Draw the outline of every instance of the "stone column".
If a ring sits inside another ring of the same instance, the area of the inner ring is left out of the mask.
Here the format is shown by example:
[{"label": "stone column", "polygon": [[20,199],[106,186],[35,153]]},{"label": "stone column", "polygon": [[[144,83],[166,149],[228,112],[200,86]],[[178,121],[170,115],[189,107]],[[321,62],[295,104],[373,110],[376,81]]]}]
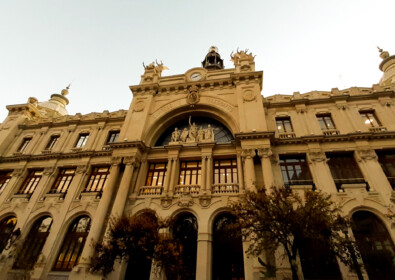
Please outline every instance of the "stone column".
[{"label": "stone column", "polygon": [[237,164],[238,178],[239,190],[240,192],[244,192],[245,191],[244,182],[243,166],[242,155],[241,157],[241,152],[237,152]]},{"label": "stone column", "polygon": [[311,173],[317,189],[321,190],[327,193],[338,193],[328,165],[326,164],[327,160],[324,152],[318,151],[313,151],[308,153],[307,154],[307,158],[310,168]]},{"label": "stone column", "polygon": [[169,172],[170,181],[169,182],[169,194],[172,195],[173,195],[174,191],[174,189],[178,181],[178,177],[179,167],[179,160],[178,156],[174,156],[172,157],[172,161],[173,167],[172,165],[171,173]]},{"label": "stone column", "polygon": [[173,160],[172,157],[169,157],[168,159],[166,175],[163,189],[163,193],[166,194],[169,192],[169,188],[172,171]]},{"label": "stone column", "polygon": [[198,233],[197,248],[197,252],[196,275],[196,279],[207,280],[211,280],[212,276],[212,235],[208,233]]},{"label": "stone column", "polygon": [[135,157],[126,157],[124,161],[124,164],[126,164],[124,173],[117,193],[115,199],[111,213],[112,218],[113,217],[117,217],[117,218],[121,217],[124,211],[125,205],[128,198],[130,186],[131,186],[132,177],[137,161]]},{"label": "stone column", "polygon": [[202,163],[201,172],[201,180],[200,193],[202,194],[206,193],[207,183],[207,175],[208,177],[207,171],[206,164],[207,166],[206,160],[206,156],[204,155],[202,156],[201,165]]},{"label": "stone column", "polygon": [[362,148],[355,151],[355,158],[359,166],[364,178],[368,181],[370,187],[370,191],[376,191],[380,193],[386,199],[388,204],[392,192],[392,188],[388,181],[386,176],[378,161],[378,158],[374,150],[367,148]]},{"label": "stone column", "polygon": [[206,188],[207,194],[211,194],[212,187],[213,181],[213,159],[211,153],[210,155],[206,155],[206,172],[207,176],[206,177]]},{"label": "stone column", "polygon": [[137,178],[136,184],[133,190],[133,196],[137,196],[139,194],[140,188],[141,186],[145,185],[146,176],[148,167],[148,162],[146,157],[145,157],[141,159],[140,168]]},{"label": "stone column", "polygon": [[261,149],[258,149],[258,156],[260,157],[261,161],[262,172],[264,181],[264,186],[266,190],[270,190],[270,189],[273,185],[274,181],[273,180],[273,172],[271,162],[271,157],[273,153],[272,152],[270,148],[265,148]]},{"label": "stone column", "polygon": [[81,273],[88,273],[90,263],[90,259],[94,254],[94,244],[100,241],[102,231],[105,227],[107,215],[114,191],[117,182],[120,168],[121,157],[116,157],[112,159],[112,165],[110,170],[110,174],[99,203],[93,217],[92,218],[92,222],[89,234],[87,238],[81,255],[80,262],[72,271],[70,275],[69,279],[81,279],[82,277]]},{"label": "stone column", "polygon": [[246,190],[251,191],[256,191],[255,183],[256,177],[255,179],[255,174],[253,158],[255,155],[255,150],[253,149],[245,149],[242,151],[242,155],[244,160],[245,173],[246,185]]}]

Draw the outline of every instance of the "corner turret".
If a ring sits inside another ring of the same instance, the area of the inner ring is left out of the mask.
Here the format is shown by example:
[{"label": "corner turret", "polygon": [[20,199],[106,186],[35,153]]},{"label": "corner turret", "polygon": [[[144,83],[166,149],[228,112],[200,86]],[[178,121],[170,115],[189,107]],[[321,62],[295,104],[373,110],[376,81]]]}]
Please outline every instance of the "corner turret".
[{"label": "corner turret", "polygon": [[383,76],[380,81],[379,84],[382,86],[395,85],[395,55],[390,56],[389,52],[385,51],[383,51],[383,49],[378,48],[380,53],[380,57],[383,59],[379,66],[379,69],[383,72]]}]

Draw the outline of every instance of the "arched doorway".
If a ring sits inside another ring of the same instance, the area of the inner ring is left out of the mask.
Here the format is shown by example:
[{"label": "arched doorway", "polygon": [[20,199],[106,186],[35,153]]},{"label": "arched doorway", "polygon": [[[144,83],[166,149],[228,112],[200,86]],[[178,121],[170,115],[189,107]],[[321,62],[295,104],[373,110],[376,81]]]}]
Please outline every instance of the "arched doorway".
[{"label": "arched doorway", "polygon": [[394,279],[395,271],[395,248],[390,236],[383,222],[374,214],[368,211],[357,211],[352,216],[352,230],[363,259],[364,265],[370,280],[381,279],[379,280],[390,279]]},{"label": "arched doorway", "polygon": [[244,268],[243,257],[242,238],[240,234],[240,228],[236,222],[236,217],[228,213],[222,213],[215,218],[213,225],[213,251],[212,274],[212,280],[244,280]]},{"label": "arched doorway", "polygon": [[[152,262],[152,258],[156,242],[154,240],[157,236],[157,231],[159,227],[157,218],[154,212],[145,212],[133,217],[131,223],[132,230],[130,240],[134,244],[130,244],[133,249],[133,255],[129,256],[128,264],[124,280],[149,280],[150,278]],[[146,238],[151,239],[146,241]]]},{"label": "arched doorway", "polygon": [[172,232],[174,239],[180,243],[182,247],[182,266],[179,271],[178,280],[194,280],[196,277],[196,268],[197,246],[197,241],[198,225],[196,217],[190,213],[181,213],[176,219],[174,223],[172,228]]}]

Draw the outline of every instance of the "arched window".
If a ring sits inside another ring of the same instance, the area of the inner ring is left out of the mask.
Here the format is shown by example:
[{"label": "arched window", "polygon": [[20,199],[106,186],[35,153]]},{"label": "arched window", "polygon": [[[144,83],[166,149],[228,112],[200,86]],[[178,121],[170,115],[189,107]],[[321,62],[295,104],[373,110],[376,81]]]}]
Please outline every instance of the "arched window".
[{"label": "arched window", "polygon": [[13,266],[14,269],[21,269],[28,270],[32,269],[39,256],[49,234],[52,223],[52,218],[49,216],[44,216],[37,220],[33,225],[17,256],[17,258]]},{"label": "arched window", "polygon": [[236,217],[228,213],[224,213],[217,216],[214,221],[213,228],[213,251],[212,274],[212,280],[244,280],[244,273],[243,252],[241,235],[239,233],[241,229],[236,222]]},{"label": "arched window", "polygon": [[74,220],[74,221],[70,226],[67,232],[61,248],[57,257],[53,270],[64,271],[70,271],[74,266],[78,264],[86,239],[88,235],[91,223],[91,219],[85,215],[86,216],[81,216]]},{"label": "arched window", "polygon": [[15,227],[17,220],[15,216],[9,216],[1,221],[0,224],[0,255],[7,245],[13,231]]},{"label": "arched window", "polygon": [[[153,228],[156,232],[159,226],[157,218],[154,212],[148,211],[131,218],[134,219],[132,223],[134,228],[133,233],[130,233],[131,243],[137,243],[142,242],[146,243],[142,246],[136,246],[133,251],[133,255],[129,255],[128,264],[124,280],[134,279],[145,280],[149,280],[151,272],[152,258],[154,253],[155,243],[151,241],[154,240],[153,236],[156,235],[152,233]],[[143,240],[148,237],[150,241]],[[136,234],[137,230],[140,231]],[[136,231],[136,226],[138,228]],[[137,247],[140,249],[135,249]]]},{"label": "arched window", "polygon": [[370,280],[381,279],[379,280],[388,279],[394,279],[395,271],[395,248],[390,236],[383,222],[370,212],[366,211],[357,211],[352,216],[352,230],[361,253],[364,264]]},{"label": "arched window", "polygon": [[196,267],[197,245],[197,241],[198,225],[197,220],[195,216],[189,213],[183,213],[178,216],[173,226],[172,230],[173,236],[177,241],[181,243],[182,249],[182,261],[183,265],[180,269],[179,274],[177,279],[182,280],[194,280],[196,277]]}]

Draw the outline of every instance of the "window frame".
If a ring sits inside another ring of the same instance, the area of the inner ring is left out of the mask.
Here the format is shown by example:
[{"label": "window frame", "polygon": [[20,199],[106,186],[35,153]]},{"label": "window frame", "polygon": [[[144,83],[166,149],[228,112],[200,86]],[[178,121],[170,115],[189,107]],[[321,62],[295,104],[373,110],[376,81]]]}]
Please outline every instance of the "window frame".
[{"label": "window frame", "polygon": [[[48,192],[48,193],[53,194],[66,194],[71,184],[76,172],[76,168],[60,168],[59,172],[55,181]],[[68,172],[72,172],[73,173],[68,173]]]},{"label": "window frame", "polygon": [[109,131],[106,142],[106,144],[116,143],[118,139],[120,134],[120,130],[113,130]]},{"label": "window frame", "polygon": [[[330,113],[327,113],[323,114],[317,114],[316,117],[322,131],[327,130],[336,129],[336,127],[331,114]],[[321,125],[322,123],[323,125],[323,126]],[[330,123],[329,125],[327,124]]]},{"label": "window frame", "polygon": [[[178,181],[178,185],[182,185],[186,186],[191,185],[200,185],[201,181],[201,170],[202,164],[201,160],[193,161],[181,161],[180,164],[179,176]],[[196,163],[196,167],[191,166],[193,167],[187,166],[194,163]],[[189,178],[189,182],[187,183],[186,184],[187,178]],[[192,179],[195,178],[195,180]]]},{"label": "window frame", "polygon": [[32,195],[40,181],[43,175],[44,171],[43,169],[32,169],[34,170],[29,170],[29,172],[26,178],[16,194],[19,195]]},{"label": "window frame", "polygon": [[[237,159],[235,158],[232,158],[228,159],[216,159],[214,160],[213,169],[213,184],[238,184],[238,176],[237,163]],[[223,163],[226,161],[230,161],[230,165],[221,165],[221,161]],[[229,177],[228,175],[230,171],[230,182],[228,182]],[[224,179],[223,183],[222,179]]]},{"label": "window frame", "polygon": [[360,110],[359,113],[364,123],[364,125],[370,128],[374,128],[381,127],[382,125],[375,112],[375,110]]},{"label": "window frame", "polygon": [[12,177],[12,175],[13,171],[11,170],[2,170],[4,171],[0,171],[0,194],[2,193],[7,186]]},{"label": "window frame", "polygon": [[[3,251],[6,247],[7,247],[9,239],[10,239],[15,228],[17,221],[17,220],[16,216],[12,215],[11,215],[4,218],[0,221],[0,255]],[[12,224],[11,225],[11,226],[8,225]]]},{"label": "window frame", "polygon": [[24,153],[31,142],[32,138],[32,137],[28,136],[30,137],[24,137],[22,141],[17,150],[17,152],[22,153]]},{"label": "window frame", "polygon": [[[294,131],[292,123],[291,118],[290,116],[284,116],[282,117],[277,117],[275,118],[277,131],[281,134],[284,133],[293,133]],[[287,127],[286,122],[288,122],[288,126]]]},{"label": "window frame", "polygon": [[[90,173],[88,182],[87,183],[85,187],[83,192],[86,193],[98,192],[101,193],[104,189],[108,180],[108,177],[110,173],[110,167],[109,165],[107,166],[93,166]],[[99,170],[103,168],[107,168],[107,172],[101,171]],[[93,190],[93,185],[95,186]]]},{"label": "window frame", "polygon": [[[166,179],[167,173],[167,162],[151,162],[153,163],[149,163],[149,166],[146,178],[145,185],[145,186],[158,187],[163,187]],[[156,166],[158,165],[164,165],[164,167],[163,168],[159,167]],[[156,174],[156,179],[155,177]]]},{"label": "window frame", "polygon": [[55,146],[59,140],[60,136],[61,135],[51,135],[49,140],[45,148],[45,150],[52,150]]},{"label": "window frame", "polygon": [[[285,186],[288,187],[291,185],[313,185],[313,188],[315,188],[310,168],[305,155],[279,155],[279,164],[281,171],[282,178]],[[297,178],[293,179],[296,174]],[[303,171],[308,171],[306,172],[303,174]],[[290,174],[292,171],[294,175]],[[301,177],[301,174],[305,175]],[[298,165],[299,169],[297,167]]]},{"label": "window frame", "polygon": [[89,132],[83,132],[85,133],[80,133],[74,146],[76,148],[83,148],[86,144],[89,138],[90,134]]}]

